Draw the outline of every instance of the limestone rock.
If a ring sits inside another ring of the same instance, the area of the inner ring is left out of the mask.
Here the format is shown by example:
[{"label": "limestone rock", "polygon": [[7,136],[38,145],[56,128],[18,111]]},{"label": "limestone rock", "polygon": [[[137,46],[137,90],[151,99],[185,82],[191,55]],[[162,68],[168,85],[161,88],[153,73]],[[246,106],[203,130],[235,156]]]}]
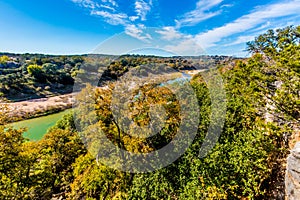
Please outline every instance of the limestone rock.
[{"label": "limestone rock", "polygon": [[288,200],[299,200],[300,198],[300,142],[297,142],[293,150],[291,150],[291,154],[288,156],[287,161],[286,178],[285,176],[286,198]]}]

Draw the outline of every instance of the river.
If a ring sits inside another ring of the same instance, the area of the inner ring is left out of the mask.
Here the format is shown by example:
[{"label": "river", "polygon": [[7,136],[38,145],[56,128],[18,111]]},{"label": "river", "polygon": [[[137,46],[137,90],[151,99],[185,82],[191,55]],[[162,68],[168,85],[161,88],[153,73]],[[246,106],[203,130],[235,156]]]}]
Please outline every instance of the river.
[{"label": "river", "polygon": [[[26,127],[29,129],[24,133],[24,137],[25,137],[32,141],[37,141],[41,139],[45,134],[50,127],[54,126],[56,122],[62,118],[62,116],[70,112],[71,110],[72,109],[68,109],[66,110],[58,113],[40,117],[21,121],[10,124],[15,128],[19,128]],[[166,84],[171,84],[175,82],[182,81],[188,81],[191,79],[191,75],[184,73],[182,73],[182,77],[181,78],[177,78],[173,80],[170,80],[165,83],[161,84],[161,86],[165,85]]]},{"label": "river", "polygon": [[24,133],[24,136],[32,141],[37,141],[41,139],[45,134],[49,128],[53,126],[56,122],[62,118],[62,116],[70,112],[72,110],[70,109],[57,113],[49,115],[31,119],[21,121],[10,124],[15,128],[19,128],[26,127],[29,129]]}]

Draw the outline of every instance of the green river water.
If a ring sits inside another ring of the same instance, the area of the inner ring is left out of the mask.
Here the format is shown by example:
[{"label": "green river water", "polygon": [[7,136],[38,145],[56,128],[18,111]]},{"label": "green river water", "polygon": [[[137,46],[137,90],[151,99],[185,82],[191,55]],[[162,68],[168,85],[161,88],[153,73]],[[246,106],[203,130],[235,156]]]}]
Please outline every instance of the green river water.
[{"label": "green river water", "polygon": [[14,128],[18,128],[27,127],[28,129],[24,135],[24,137],[28,138],[28,139],[36,141],[41,139],[50,127],[52,127],[56,122],[62,118],[62,116],[70,112],[70,109],[57,113],[49,115],[31,119],[21,121],[11,124]]}]

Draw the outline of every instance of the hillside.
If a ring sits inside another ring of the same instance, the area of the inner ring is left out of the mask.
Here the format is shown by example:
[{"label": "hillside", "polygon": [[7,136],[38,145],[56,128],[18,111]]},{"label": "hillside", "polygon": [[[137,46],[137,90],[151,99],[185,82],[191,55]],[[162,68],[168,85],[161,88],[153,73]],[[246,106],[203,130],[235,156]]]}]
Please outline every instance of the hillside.
[{"label": "hillside", "polygon": [[[14,55],[1,55],[1,90],[3,99],[13,101],[23,98],[48,96],[70,92],[73,83],[79,87],[74,113],[64,116],[39,142],[28,141],[23,137],[24,129],[16,130],[6,124],[9,120],[4,106],[0,111],[0,167],[0,198],[9,199],[173,199],[284,199],[284,178],[286,157],[296,141],[300,125],[300,26],[268,31],[246,45],[252,56],[246,59],[236,59],[219,56],[181,57],[165,58],[150,56],[127,55],[117,58],[105,55],[73,56]],[[205,73],[194,74],[189,80],[169,78],[170,72],[182,72],[196,69],[206,69]],[[98,71],[102,73],[99,81],[97,75]]]}]

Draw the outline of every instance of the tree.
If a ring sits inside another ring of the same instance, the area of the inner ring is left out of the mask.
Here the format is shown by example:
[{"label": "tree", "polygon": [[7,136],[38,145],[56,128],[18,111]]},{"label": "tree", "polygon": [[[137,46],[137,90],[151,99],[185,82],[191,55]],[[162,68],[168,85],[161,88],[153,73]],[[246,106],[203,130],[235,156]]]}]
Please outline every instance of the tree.
[{"label": "tree", "polygon": [[86,151],[81,141],[76,132],[72,131],[71,127],[64,130],[56,128],[52,128],[44,137],[38,144],[39,155],[40,155],[36,170],[42,172],[38,175],[43,178],[40,183],[41,187],[38,191],[47,190],[51,194],[56,194],[61,193],[66,194],[74,178],[72,173],[73,169],[72,165],[79,156],[86,153]]},{"label": "tree", "polygon": [[0,59],[0,64],[6,64],[10,59],[8,56],[4,55],[5,56],[1,56]]},{"label": "tree", "polygon": [[69,199],[122,199],[126,199],[126,191],[130,185],[130,175],[125,173],[114,170],[106,166],[96,162],[95,158],[88,153],[88,154],[80,156],[73,165],[74,169],[73,173],[74,173],[75,180],[71,185],[71,191],[68,195]]},{"label": "tree", "polygon": [[[254,55],[252,59],[249,60],[249,64],[253,67],[257,74],[263,78],[258,83],[265,97],[270,101],[268,102],[277,108],[274,110],[270,110],[278,120],[284,122],[300,123],[300,93],[299,95],[300,86],[300,26],[294,27],[290,26],[283,29],[278,29],[275,31],[270,30],[265,34],[261,35],[251,42],[247,43],[249,51],[253,53],[259,52],[261,55]],[[261,68],[254,67],[257,63],[261,63]],[[264,82],[268,82],[267,86]]]},{"label": "tree", "polygon": [[29,65],[27,68],[28,73],[32,76],[39,82],[45,82],[46,80],[46,75],[44,73],[44,71],[43,71],[41,66],[34,64],[33,65]]},{"label": "tree", "polygon": [[0,154],[0,195],[1,199],[31,199],[32,190],[36,184],[36,180],[32,173],[37,156],[37,152],[34,143],[28,142],[25,143],[26,139],[22,136],[25,130],[26,129],[21,129],[17,130],[9,127],[0,126],[0,147],[1,145]]},{"label": "tree", "polygon": [[48,76],[51,75],[56,75],[54,74],[58,73],[58,66],[55,64],[50,63],[46,63],[42,65],[42,71],[44,71]]}]

